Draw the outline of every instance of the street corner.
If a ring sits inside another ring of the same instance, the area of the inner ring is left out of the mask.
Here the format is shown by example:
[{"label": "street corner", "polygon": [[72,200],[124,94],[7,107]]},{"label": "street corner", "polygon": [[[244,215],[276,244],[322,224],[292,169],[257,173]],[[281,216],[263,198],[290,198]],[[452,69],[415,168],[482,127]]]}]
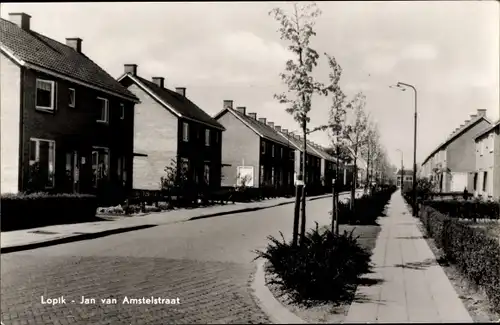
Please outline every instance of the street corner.
[{"label": "street corner", "polygon": [[305,324],[305,321],[290,311],[277,300],[267,286],[265,278],[265,260],[259,259],[255,261],[256,269],[251,287],[254,296],[258,306],[265,312],[273,324]]}]

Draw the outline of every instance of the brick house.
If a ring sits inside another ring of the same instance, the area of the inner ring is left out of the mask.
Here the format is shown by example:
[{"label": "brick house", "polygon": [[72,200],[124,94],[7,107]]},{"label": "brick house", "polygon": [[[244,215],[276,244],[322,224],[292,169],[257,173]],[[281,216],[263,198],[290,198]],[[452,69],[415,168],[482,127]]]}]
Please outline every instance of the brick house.
[{"label": "brick house", "polygon": [[220,187],[221,173],[221,152],[222,134],[224,127],[186,97],[186,88],[177,87],[175,91],[165,88],[163,77],[153,77],[151,82],[138,75],[136,64],[125,64],[124,69],[124,74],[118,79],[121,84],[138,97],[142,102],[135,107],[134,144],[134,169],[133,188],[140,190],[159,190],[161,186],[161,177],[166,176],[165,167],[170,166],[177,168],[184,168],[187,172],[187,179],[196,185],[207,186],[211,191]]},{"label": "brick house", "polygon": [[479,133],[475,138],[476,148],[476,169],[474,175],[474,195],[483,197],[485,199],[489,199],[500,200],[500,119],[494,125]]},{"label": "brick house", "polygon": [[246,177],[246,185],[252,187],[262,187],[271,186],[284,191],[291,190],[293,186],[294,150],[279,133],[280,127],[271,122],[267,122],[266,118],[258,118],[256,113],[247,113],[245,107],[238,107],[233,110],[233,101],[225,100],[221,111],[213,117],[227,129],[223,135],[222,162],[226,165],[223,169],[223,186],[233,186]]},{"label": "brick house", "polygon": [[476,168],[476,157],[475,138],[479,132],[483,131],[492,126],[491,123],[487,118],[485,109],[478,109],[476,114],[471,115],[469,120],[466,121],[459,127],[424,160],[422,164],[422,175],[437,182],[437,190],[444,192],[462,192],[466,187],[469,192],[473,192],[474,176]]},{"label": "brick house", "polygon": [[[323,188],[321,176],[322,174],[321,155],[309,144],[307,144],[306,153],[306,168],[305,183],[310,192],[316,192]],[[302,137],[283,128],[279,134],[287,141],[287,145],[294,150],[294,180],[296,180],[297,176],[301,173],[303,164],[303,156],[304,146]]]},{"label": "brick house", "polygon": [[133,144],[133,111],[138,99],[82,52],[82,39],[69,37],[63,44],[30,29],[30,16],[24,13],[11,13],[9,21],[0,18],[1,81],[1,193],[31,191],[102,194],[103,192],[116,194],[121,198],[131,187]]},{"label": "brick house", "polygon": [[[402,176],[401,169],[398,169],[396,173],[396,183],[397,187],[401,188],[401,184],[403,184],[403,189],[404,190],[408,190],[412,189],[413,183],[413,170],[411,170],[403,169],[403,174]],[[403,175],[403,183],[402,182],[402,177]]]},{"label": "brick house", "polygon": [[320,175],[322,190],[324,192],[330,191],[332,186],[332,180],[335,178],[336,166],[339,163],[337,159],[328,154],[325,149],[321,146],[310,141],[307,142],[312,148],[313,151],[318,154],[321,158],[320,163],[321,167],[320,171]]}]

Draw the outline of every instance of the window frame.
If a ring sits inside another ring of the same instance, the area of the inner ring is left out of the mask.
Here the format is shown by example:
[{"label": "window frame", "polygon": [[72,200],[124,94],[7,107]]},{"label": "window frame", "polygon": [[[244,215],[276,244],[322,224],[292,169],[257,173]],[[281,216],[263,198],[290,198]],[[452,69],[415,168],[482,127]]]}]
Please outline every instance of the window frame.
[{"label": "window frame", "polygon": [[189,123],[183,121],[182,124],[182,138],[183,142],[189,142]]},{"label": "window frame", "polygon": [[[76,89],[74,88],[68,88],[69,93],[68,106],[72,108],[75,108],[76,106]],[[73,103],[70,102],[71,96],[72,93],[73,95]]]},{"label": "window frame", "polygon": [[261,154],[266,154],[266,142],[262,140],[261,143]]},{"label": "window frame", "polygon": [[120,120],[124,120],[125,118],[125,105],[124,103],[120,103]]},{"label": "window frame", "polygon": [[205,146],[208,147],[210,146],[210,129],[206,128],[208,129],[205,129]]},{"label": "window frame", "polygon": [[491,154],[494,150],[494,133],[491,133],[489,136],[489,151]]},{"label": "window frame", "polygon": [[[30,141],[30,145],[32,141],[36,143],[35,152],[35,160],[31,160],[31,147],[30,147],[29,162],[29,166],[31,166],[36,163],[39,162],[40,156],[40,142],[48,142],[49,144],[49,154],[50,152],[50,143],[54,144],[53,145],[53,153],[52,158],[53,168],[52,185],[50,186],[44,186],[45,189],[51,189],[55,188],[55,183],[56,155],[56,141],[54,140],[39,138],[31,137],[29,141]],[[50,155],[49,158],[50,160]]]},{"label": "window frame", "polygon": [[[35,106],[36,110],[48,112],[55,112],[56,110],[55,96],[56,88],[56,82],[53,80],[49,80],[40,78],[36,78],[35,85]],[[37,102],[38,98],[38,82],[46,83],[50,84],[51,88],[51,107],[39,106]]]},{"label": "window frame", "polygon": [[[210,161],[204,161],[203,174],[205,183],[208,185],[210,185],[210,181],[211,165]],[[208,178],[207,175],[207,167],[208,169]]]},{"label": "window frame", "polygon": [[273,159],[275,156],[275,145],[273,144],[271,144],[271,150]]},{"label": "window frame", "polygon": [[483,171],[483,181],[482,192],[487,192],[487,188],[488,182],[487,184],[488,178],[488,173],[487,171]]},{"label": "window frame", "polygon": [[101,97],[97,97],[97,100],[100,101],[104,101],[105,105],[104,107],[105,115],[105,120],[101,120],[102,114],[102,107],[100,107],[100,115],[96,122],[104,124],[108,124],[109,122],[109,100],[106,98]]}]

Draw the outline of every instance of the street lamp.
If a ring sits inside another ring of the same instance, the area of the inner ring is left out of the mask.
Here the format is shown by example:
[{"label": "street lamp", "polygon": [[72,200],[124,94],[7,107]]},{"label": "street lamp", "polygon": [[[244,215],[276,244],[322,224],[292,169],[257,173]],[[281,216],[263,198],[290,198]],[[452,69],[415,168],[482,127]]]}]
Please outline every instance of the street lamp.
[{"label": "street lamp", "polygon": [[[413,168],[413,207],[414,205],[413,212],[414,216],[417,216],[417,209],[416,178],[416,159],[417,137],[417,92],[416,88],[412,85],[400,82],[398,82],[395,88],[399,88],[401,91],[405,91],[408,87],[412,89],[414,93],[414,139]],[[394,88],[393,85],[389,87]]]},{"label": "street lamp", "polygon": [[398,151],[401,153],[401,190],[403,193],[403,184],[404,174],[403,170],[404,172],[403,157],[403,151],[399,149],[395,150]]}]

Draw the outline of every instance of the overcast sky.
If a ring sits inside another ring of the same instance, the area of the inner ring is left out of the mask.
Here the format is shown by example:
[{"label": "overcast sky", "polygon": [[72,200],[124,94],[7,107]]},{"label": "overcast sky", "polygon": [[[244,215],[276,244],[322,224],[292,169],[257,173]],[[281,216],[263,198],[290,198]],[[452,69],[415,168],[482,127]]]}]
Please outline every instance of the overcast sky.
[{"label": "overcast sky", "polygon": [[[492,120],[499,119],[499,1],[485,1],[361,2],[318,2],[322,13],[316,24],[317,36],[312,39],[312,46],[319,52],[334,55],[344,70],[340,85],[349,97],[362,90],[367,95],[367,109],[378,123],[383,142],[393,163],[400,165],[400,155],[396,150],[403,149],[405,165],[409,167],[413,164],[413,97],[410,91],[401,92],[387,87],[400,81],[415,85],[418,90],[419,128],[417,161],[421,161],[457,127],[478,109],[485,109]],[[138,72],[142,77],[164,76],[168,88],[187,87],[186,95],[212,116],[221,109],[223,100],[232,98],[236,106],[246,106],[248,110],[293,131],[299,127],[272,96],[284,89],[278,75],[283,69],[289,54],[277,31],[278,23],[267,13],[275,6],[290,8],[289,2],[164,3],[10,3],[1,5],[1,17],[8,18],[8,12],[25,12],[32,16],[31,27],[36,31],[62,42],[68,37],[83,38],[82,48],[84,53],[115,77],[122,75],[124,62],[138,64]],[[328,118],[329,98],[315,99],[311,115],[312,125],[320,125]],[[316,75],[326,81],[329,68],[322,57]],[[324,145],[330,144],[326,134],[317,133],[310,136],[312,140]]]}]

